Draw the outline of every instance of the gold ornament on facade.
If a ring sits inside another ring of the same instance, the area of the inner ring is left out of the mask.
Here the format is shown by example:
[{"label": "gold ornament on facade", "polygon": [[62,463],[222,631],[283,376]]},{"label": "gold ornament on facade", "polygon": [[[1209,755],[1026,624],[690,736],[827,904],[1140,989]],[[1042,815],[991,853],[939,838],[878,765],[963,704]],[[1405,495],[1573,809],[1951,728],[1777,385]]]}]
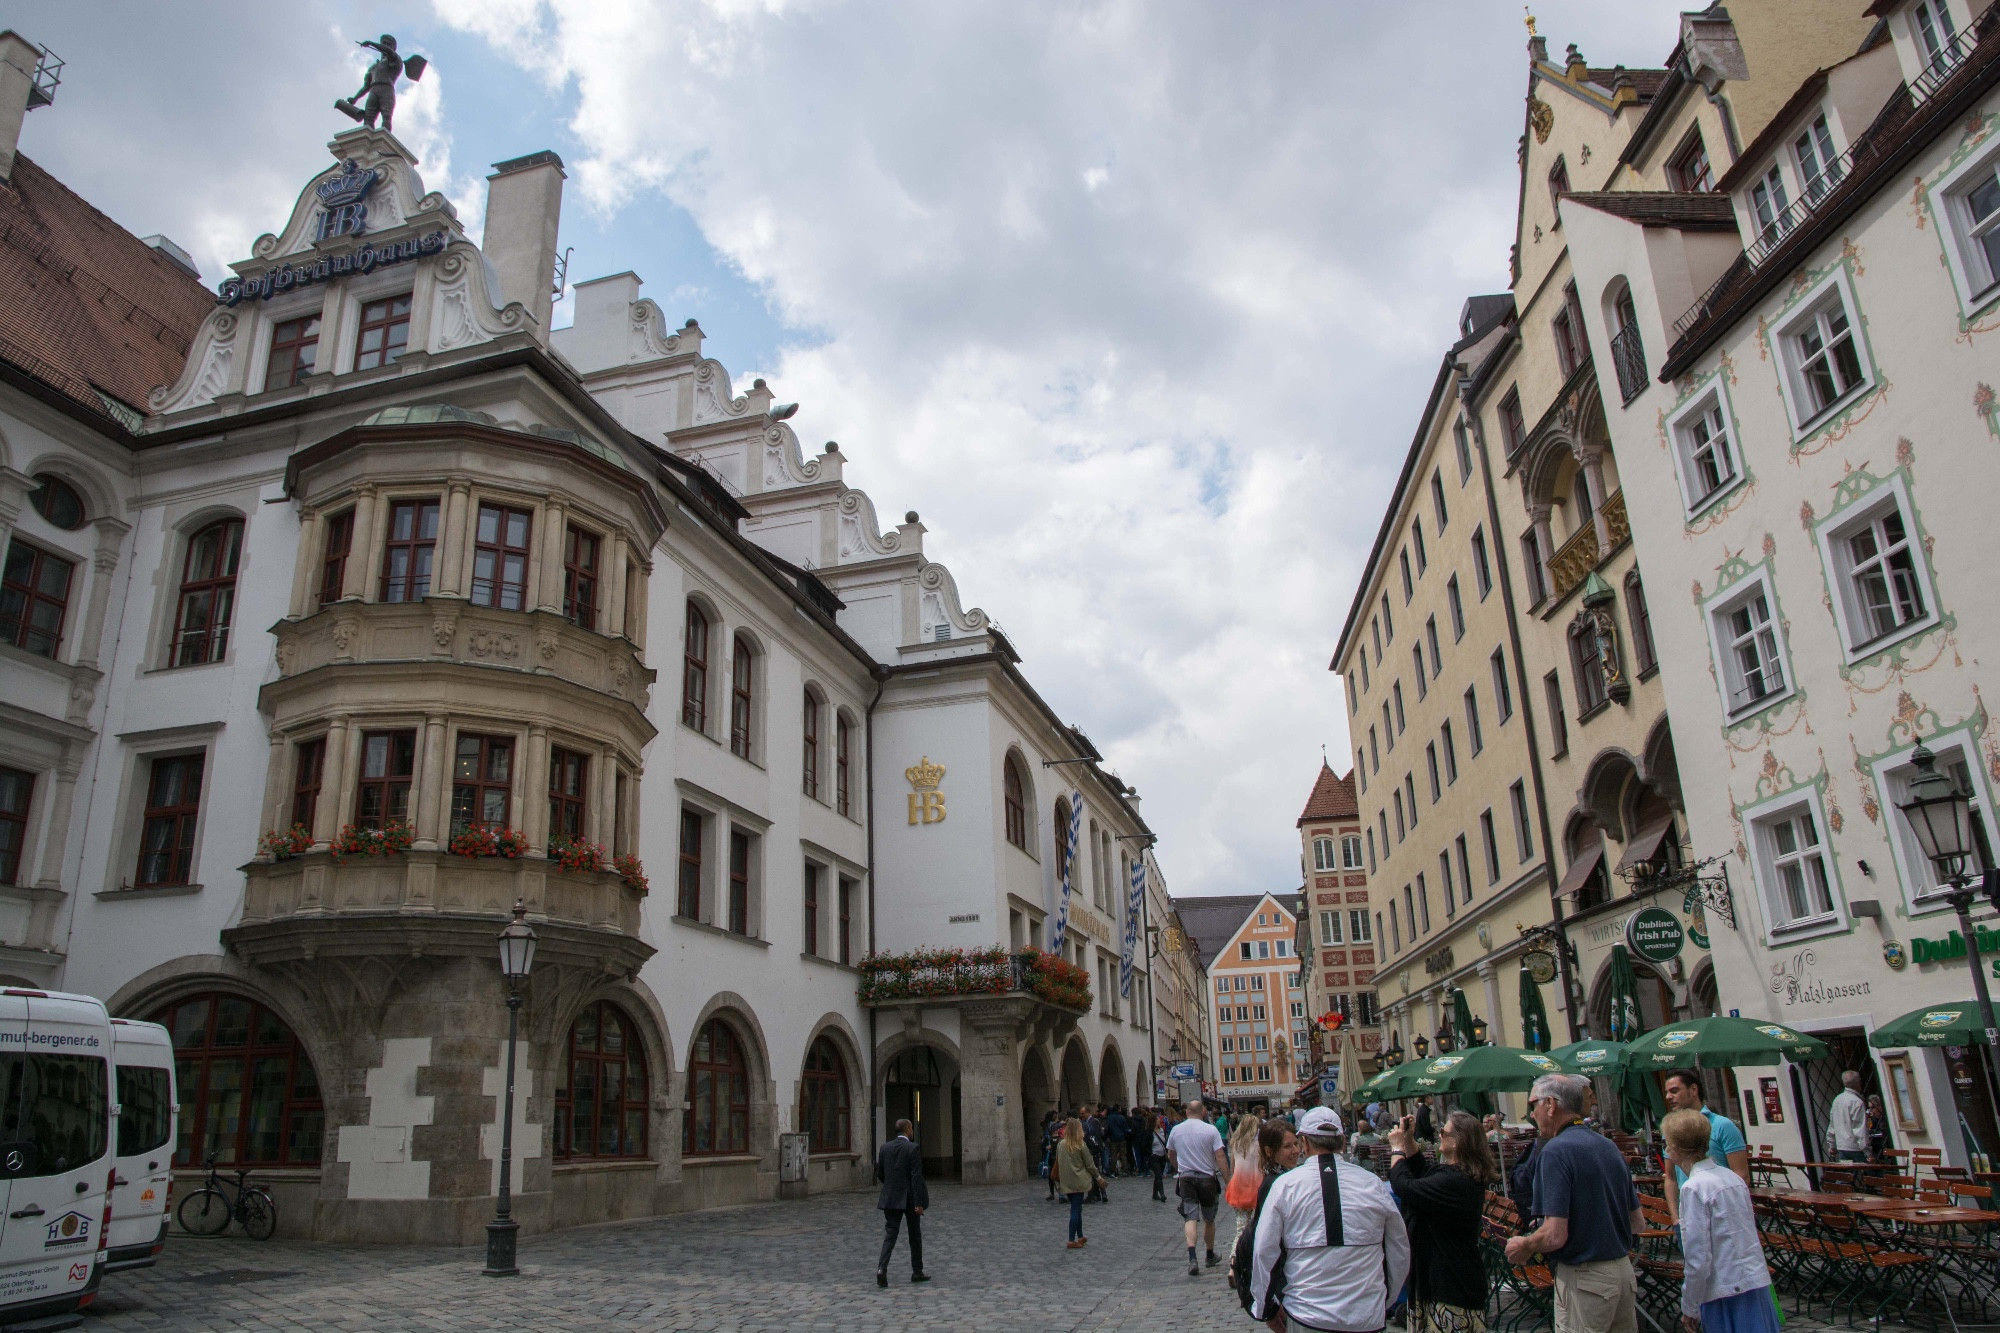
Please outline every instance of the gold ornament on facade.
[{"label": "gold ornament on facade", "polygon": [[919,764],[906,769],[904,774],[914,790],[908,795],[908,821],[911,825],[939,823],[946,818],[945,795],[938,789],[947,771],[944,766],[932,763],[925,755]]},{"label": "gold ornament on facade", "polygon": [[1529,100],[1529,120],[1537,143],[1546,143],[1553,126],[1553,112],[1549,104],[1531,96]]}]

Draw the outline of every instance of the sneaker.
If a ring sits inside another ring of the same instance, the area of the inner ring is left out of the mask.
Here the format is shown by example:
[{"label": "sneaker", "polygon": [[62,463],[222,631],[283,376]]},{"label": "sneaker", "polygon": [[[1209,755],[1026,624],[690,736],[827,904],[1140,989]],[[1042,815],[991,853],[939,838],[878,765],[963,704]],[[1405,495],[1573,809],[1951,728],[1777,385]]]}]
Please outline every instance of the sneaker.
[{"label": "sneaker", "polygon": [[1197,1264],[1191,1263],[1188,1270],[1188,1275],[1192,1277],[1199,1277],[1200,1269]]},{"label": "sneaker", "polygon": [[1216,1252],[1212,1250],[1208,1250],[1205,1254],[1205,1262],[1208,1267],[1215,1267],[1219,1261],[1219,1258]]}]

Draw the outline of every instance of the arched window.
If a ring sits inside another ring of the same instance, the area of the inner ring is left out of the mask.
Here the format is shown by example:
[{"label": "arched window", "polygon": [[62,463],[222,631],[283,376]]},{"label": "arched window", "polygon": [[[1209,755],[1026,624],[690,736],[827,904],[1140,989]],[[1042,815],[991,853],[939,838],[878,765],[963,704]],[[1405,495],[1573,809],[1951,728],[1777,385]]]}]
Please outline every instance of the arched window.
[{"label": "arched window", "polygon": [[847,816],[851,811],[852,724],[843,713],[836,716],[835,793],[836,810],[840,815]]},{"label": "arched window", "polygon": [[554,1126],[555,1157],[560,1158],[641,1158],[647,1154],[648,1083],[643,1051],[634,1023],[609,1002],[599,1002],[586,1008],[570,1029],[568,1063],[559,1073]]},{"label": "arched window", "polygon": [[829,1037],[821,1036],[814,1041],[808,1051],[803,1072],[803,1120],[809,1139],[809,1150],[815,1152],[842,1152],[851,1148],[851,1119],[849,1085],[844,1061],[837,1046]]},{"label": "arched window", "polygon": [[64,530],[75,530],[83,526],[86,515],[84,502],[76,490],[63,480],[50,474],[39,474],[34,477],[37,488],[30,493],[29,500],[36,512],[53,525]]},{"label": "arched window", "polygon": [[686,608],[682,723],[698,731],[706,731],[706,691],[708,671],[709,622],[699,607],[690,600]]},{"label": "arched window", "polygon": [[747,637],[738,634],[733,643],[731,705],[731,751],[747,760],[752,755],[752,714],[755,650]]},{"label": "arched window", "polygon": [[740,1042],[730,1027],[720,1019],[712,1019],[699,1030],[692,1047],[688,1078],[688,1099],[692,1106],[684,1119],[684,1156],[714,1156],[748,1153],[749,1081],[747,1065]]},{"label": "arched window", "polygon": [[1625,587],[1630,633],[1638,674],[1642,676],[1657,667],[1657,655],[1650,623],[1650,616],[1639,571],[1635,568],[1626,576]]},{"label": "arched window", "polygon": [[240,995],[208,994],[180,1000],[155,1012],[150,1018],[170,1029],[175,1054],[179,1104],[179,1137],[174,1158],[175,1166],[200,1166],[212,1152],[218,1165],[238,1167],[313,1165],[321,1161],[325,1118],[320,1086],[306,1050],[283,1019],[265,1006]]},{"label": "arched window", "polygon": [[1070,845],[1071,829],[1071,808],[1068,799],[1059,797],[1054,804],[1054,832],[1056,872],[1059,881],[1070,870],[1072,850]]},{"label": "arched window", "polygon": [[802,790],[809,798],[818,799],[821,793],[819,782],[821,703],[810,687],[804,691],[802,714],[802,765],[803,769]]},{"label": "arched window", "polygon": [[1003,800],[1006,841],[1019,848],[1027,851],[1027,828],[1024,784],[1018,761],[1010,754],[1003,763]]},{"label": "arched window", "polygon": [[215,522],[195,533],[188,545],[180,588],[172,662],[176,667],[219,661],[226,651],[233,610],[234,590],[240,556],[243,523],[236,518]]}]

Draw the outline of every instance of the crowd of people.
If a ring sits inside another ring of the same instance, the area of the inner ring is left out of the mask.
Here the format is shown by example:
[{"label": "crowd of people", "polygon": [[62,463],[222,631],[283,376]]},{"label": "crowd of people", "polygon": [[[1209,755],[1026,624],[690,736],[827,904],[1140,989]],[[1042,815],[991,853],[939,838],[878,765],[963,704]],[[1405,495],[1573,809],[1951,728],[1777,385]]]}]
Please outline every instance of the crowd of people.
[{"label": "crowd of people", "polygon": [[[1547,1263],[1553,1277],[1553,1321],[1557,1333],[1637,1333],[1635,1236],[1646,1227],[1630,1165],[1590,1116],[1590,1080],[1560,1073],[1537,1080],[1527,1100],[1536,1140],[1510,1173],[1503,1175],[1501,1117],[1436,1111],[1426,1101],[1402,1118],[1380,1105],[1362,1111],[1298,1106],[1266,1119],[1191,1102],[1184,1108],[1082,1107],[1067,1119],[1051,1113],[1042,1127],[1050,1200],[1069,1202],[1069,1248],[1082,1247],[1084,1204],[1108,1201],[1109,1182],[1124,1176],[1151,1179],[1153,1201],[1177,1201],[1190,1277],[1224,1262],[1216,1247],[1217,1218],[1226,1206],[1235,1216],[1226,1277],[1248,1315],[1275,1330],[1371,1333],[1393,1322],[1415,1333],[1482,1333],[1491,1283],[1480,1240],[1489,1193],[1510,1195],[1528,1226],[1504,1245],[1509,1264]],[[1666,1202],[1679,1235],[1684,1273],[1681,1310],[1688,1333],[1776,1333],[1780,1320],[1748,1193],[1747,1145],[1734,1123],[1704,1106],[1699,1074],[1687,1069],[1665,1079]],[[1388,1150],[1386,1178],[1370,1165],[1377,1147]]]}]

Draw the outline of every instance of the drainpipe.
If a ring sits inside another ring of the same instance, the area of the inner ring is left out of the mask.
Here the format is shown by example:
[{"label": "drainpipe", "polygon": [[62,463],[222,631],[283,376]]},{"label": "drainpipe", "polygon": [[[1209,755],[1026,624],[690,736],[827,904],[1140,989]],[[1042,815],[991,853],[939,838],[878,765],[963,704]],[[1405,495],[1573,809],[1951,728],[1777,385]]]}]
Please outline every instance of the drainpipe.
[{"label": "drainpipe", "polygon": [[[877,706],[886,686],[887,670],[878,664],[873,670],[878,685],[865,711],[864,728],[865,759],[864,778],[868,795],[866,818],[867,907],[868,953],[876,951],[876,914],[875,805],[873,721]],[[873,1144],[881,1142],[879,1087],[877,1076],[877,1010],[871,1006],[868,1012],[868,1034],[869,1118],[872,1156]]]},{"label": "drainpipe", "polygon": [[1465,410],[1477,452],[1486,493],[1488,520],[1514,663],[1520,711],[1527,735],[1530,776],[1534,789],[1545,871],[1549,879],[1553,922],[1558,940],[1558,963],[1564,991],[1564,1009],[1572,1042],[1585,1039],[1578,1022],[1577,992],[1569,955],[1570,951],[1561,902],[1555,895],[1554,859],[1545,780],[1534,725],[1534,707],[1521,648],[1519,623],[1508,566],[1508,544],[1503,538],[1489,453],[1481,422],[1471,400],[1471,380],[1461,373],[1458,381],[1460,401]]}]

